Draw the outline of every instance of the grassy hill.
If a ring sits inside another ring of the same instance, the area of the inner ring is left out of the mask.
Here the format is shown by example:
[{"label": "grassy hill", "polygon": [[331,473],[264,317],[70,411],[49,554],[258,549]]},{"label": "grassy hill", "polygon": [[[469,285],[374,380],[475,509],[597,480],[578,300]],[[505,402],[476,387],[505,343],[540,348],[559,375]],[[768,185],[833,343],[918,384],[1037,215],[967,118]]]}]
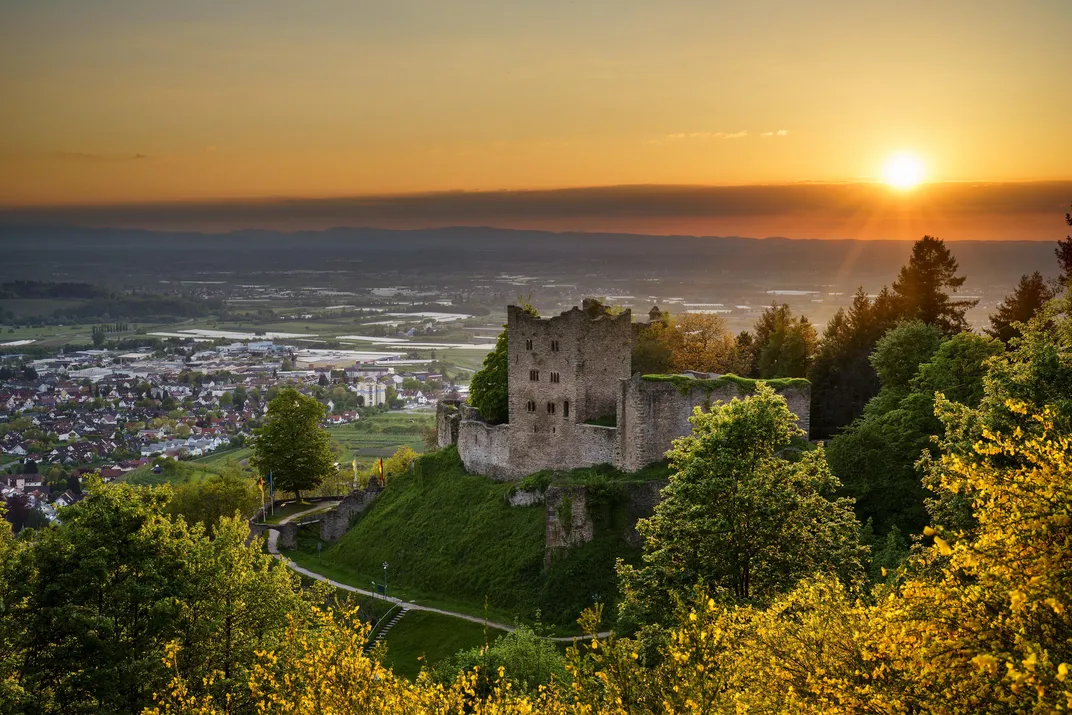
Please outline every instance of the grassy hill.
[{"label": "grassy hill", "polygon": [[368,588],[371,581],[383,581],[383,562],[389,562],[389,586],[393,595],[500,619],[532,620],[538,609],[546,623],[571,625],[582,610],[597,600],[611,606],[616,597],[615,558],[634,560],[640,551],[625,541],[631,522],[623,495],[627,482],[665,477],[666,466],[653,467],[639,475],[626,475],[606,467],[533,475],[526,484],[570,483],[598,485],[601,498],[591,500],[589,511],[595,527],[595,539],[581,547],[555,554],[547,568],[544,564],[545,506],[509,507],[508,497],[519,485],[493,482],[485,477],[467,474],[454,447],[422,456],[413,472],[394,479],[367,512],[339,542],[315,556],[316,538],[302,538],[293,558],[337,580]]}]

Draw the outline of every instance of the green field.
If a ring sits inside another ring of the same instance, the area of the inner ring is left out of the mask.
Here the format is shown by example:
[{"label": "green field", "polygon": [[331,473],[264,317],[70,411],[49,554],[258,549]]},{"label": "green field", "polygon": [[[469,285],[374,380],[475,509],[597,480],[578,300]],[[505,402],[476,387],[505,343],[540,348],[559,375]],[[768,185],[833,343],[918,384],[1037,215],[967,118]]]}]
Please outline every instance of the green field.
[{"label": "green field", "polygon": [[422,432],[434,425],[435,415],[430,411],[406,411],[381,413],[367,416],[354,423],[326,428],[330,435],[341,447],[340,464],[348,464],[357,456],[359,467],[366,468],[379,457],[390,457],[400,446],[407,446],[420,453],[425,450]]},{"label": "green field", "polygon": [[[531,621],[539,609],[545,622],[556,625],[560,634],[576,633],[573,623],[582,610],[597,600],[607,604],[609,614],[617,592],[615,558],[636,559],[640,552],[624,539],[631,523],[619,491],[605,485],[602,504],[593,498],[589,513],[595,526],[595,538],[582,546],[554,555],[548,568],[544,566],[545,512],[543,505],[518,508],[508,506],[507,497],[517,485],[497,482],[466,473],[454,448],[450,448],[422,456],[414,472],[394,478],[373,505],[340,541],[316,554],[315,539],[299,539],[299,550],[286,554],[299,563],[340,582],[366,589],[383,580],[382,562],[389,561],[389,595],[480,617],[486,612],[494,622]],[[605,468],[544,475],[547,482],[613,484],[636,479]],[[665,466],[644,474],[648,478],[665,477]]]},{"label": "green field", "polygon": [[240,448],[219,450],[203,456],[190,460],[194,463],[219,466],[236,466],[240,468],[245,467],[247,462],[254,451],[250,448],[244,447]]},{"label": "green field", "polygon": [[416,677],[423,666],[433,666],[442,660],[460,651],[492,642],[505,631],[487,628],[481,624],[428,612],[410,611],[388,631],[385,640],[387,647],[384,663],[396,673],[412,679]]},{"label": "green field", "polygon": [[158,474],[153,473],[150,465],[143,465],[126,475],[125,481],[138,485],[155,486],[167,483],[175,485],[200,482],[212,476],[221,474],[224,470],[217,466],[207,464],[191,462],[182,462],[171,460],[161,460],[162,471]]}]

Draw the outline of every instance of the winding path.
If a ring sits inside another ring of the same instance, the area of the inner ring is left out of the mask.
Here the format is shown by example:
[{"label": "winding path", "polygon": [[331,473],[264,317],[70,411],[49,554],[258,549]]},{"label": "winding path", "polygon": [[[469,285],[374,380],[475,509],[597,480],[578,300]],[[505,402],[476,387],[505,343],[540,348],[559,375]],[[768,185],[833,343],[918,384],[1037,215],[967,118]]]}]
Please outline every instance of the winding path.
[{"label": "winding path", "polygon": [[[279,532],[273,529],[268,531],[268,550],[275,558],[280,559],[290,568],[300,574],[350,592],[381,599],[393,604],[404,606],[409,610],[424,611],[468,621],[507,632],[516,630],[514,626],[489,621],[485,619],[457,612],[421,605],[411,601],[403,601],[402,599],[386,597],[380,594],[341,583],[300,566],[280,553],[278,549]],[[280,525],[324,508],[324,504],[318,504],[315,508],[293,514],[280,520]],[[572,642],[576,640],[588,640],[594,636],[569,636],[565,637],[552,637],[548,640],[560,642]],[[609,631],[595,634],[597,638],[605,638],[611,635]]]}]

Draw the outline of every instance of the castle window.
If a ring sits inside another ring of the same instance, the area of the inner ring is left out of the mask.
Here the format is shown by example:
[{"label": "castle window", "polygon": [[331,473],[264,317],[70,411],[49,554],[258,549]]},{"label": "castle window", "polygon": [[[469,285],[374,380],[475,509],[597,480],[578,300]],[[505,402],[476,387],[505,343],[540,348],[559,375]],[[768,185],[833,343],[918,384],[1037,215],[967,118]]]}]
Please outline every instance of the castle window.
[{"label": "castle window", "polygon": [[536,403],[533,401],[528,401],[527,404],[527,411],[533,414],[536,410]]},{"label": "castle window", "polygon": [[553,383],[559,383],[560,381],[560,377],[559,373],[555,372],[551,372],[550,375],[550,382]]},{"label": "castle window", "polygon": [[563,413],[564,417],[569,417],[569,409],[570,405],[568,400],[564,402],[563,408],[564,406]]},{"label": "castle window", "polygon": [[539,371],[537,370],[530,370],[530,381],[539,381]]},{"label": "castle window", "polygon": [[532,339],[527,339],[526,342],[526,350],[532,350],[533,348],[533,343]]},{"label": "castle window", "polygon": [[547,402],[547,410],[548,414],[554,415],[556,411],[556,407],[555,403],[551,402]]},{"label": "castle window", "polygon": [[560,348],[559,347],[559,341],[557,340],[552,340],[551,343],[551,351],[554,352],[558,352]]}]

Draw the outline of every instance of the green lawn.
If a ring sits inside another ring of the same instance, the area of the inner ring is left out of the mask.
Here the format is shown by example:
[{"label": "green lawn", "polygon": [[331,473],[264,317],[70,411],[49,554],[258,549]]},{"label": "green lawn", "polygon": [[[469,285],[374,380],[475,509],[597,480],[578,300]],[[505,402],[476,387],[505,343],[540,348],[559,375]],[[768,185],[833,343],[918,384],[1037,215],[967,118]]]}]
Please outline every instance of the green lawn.
[{"label": "green lawn", "polygon": [[416,677],[423,666],[433,666],[440,661],[462,650],[493,642],[503,631],[487,628],[481,624],[428,612],[410,611],[388,632],[385,639],[387,647],[384,663],[396,673],[412,679]]},{"label": "green lawn", "polygon": [[273,524],[278,524],[283,519],[294,514],[304,511],[312,509],[318,504],[314,502],[296,501],[292,501],[281,505],[276,505],[272,514],[265,519],[266,523]]}]

